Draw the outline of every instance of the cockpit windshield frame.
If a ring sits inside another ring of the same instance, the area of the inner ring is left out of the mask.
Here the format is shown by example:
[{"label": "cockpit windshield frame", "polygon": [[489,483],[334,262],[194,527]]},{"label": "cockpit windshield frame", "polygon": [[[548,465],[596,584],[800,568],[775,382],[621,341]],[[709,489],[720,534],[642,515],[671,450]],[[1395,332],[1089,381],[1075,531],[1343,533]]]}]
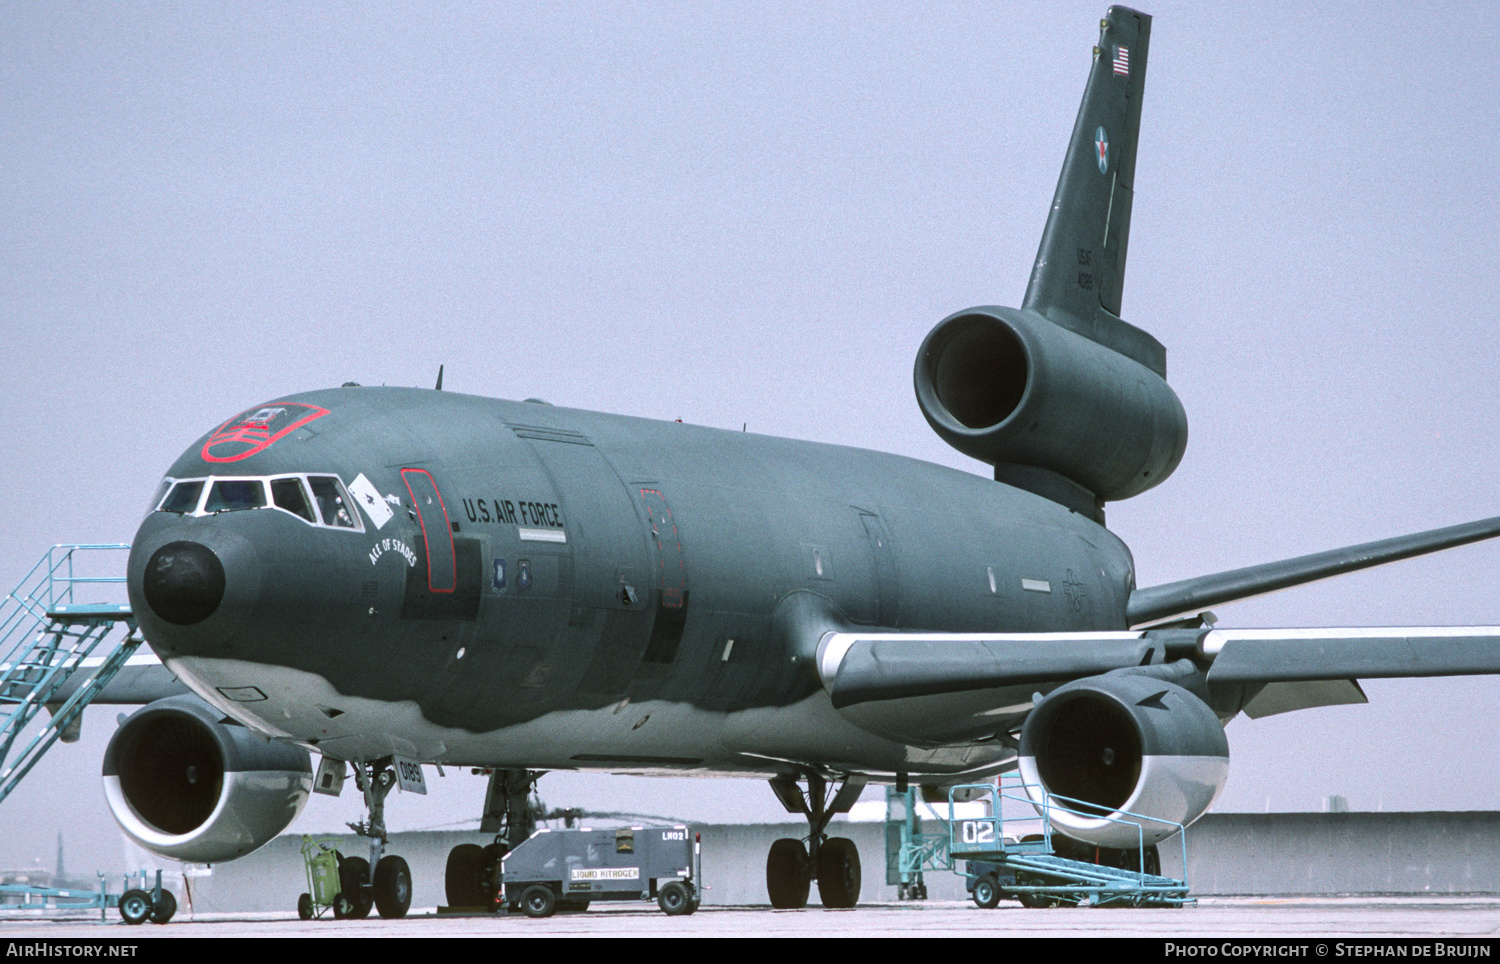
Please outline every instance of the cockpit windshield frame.
[{"label": "cockpit windshield frame", "polygon": [[[184,478],[166,477],[151,511],[174,512],[180,515],[201,517],[259,509],[271,509],[293,517],[305,524],[318,528],[361,533],[365,531],[364,521],[340,476],[334,473],[311,472],[307,473],[282,473],[264,476],[208,476]],[[166,508],[181,487],[182,494],[193,499],[192,508],[187,511]],[[258,483],[260,488],[258,501],[253,490],[227,485],[219,490],[219,483]],[[196,496],[189,496],[185,486],[198,485]],[[224,508],[209,510],[209,504],[225,504]],[[297,482],[295,489],[285,486],[287,480]]]}]

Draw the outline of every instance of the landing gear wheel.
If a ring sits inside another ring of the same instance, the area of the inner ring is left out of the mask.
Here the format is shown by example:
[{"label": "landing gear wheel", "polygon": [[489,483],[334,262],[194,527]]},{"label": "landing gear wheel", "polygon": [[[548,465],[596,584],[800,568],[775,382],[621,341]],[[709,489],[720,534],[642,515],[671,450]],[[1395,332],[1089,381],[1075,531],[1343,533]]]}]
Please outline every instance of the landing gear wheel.
[{"label": "landing gear wheel", "polygon": [[533,885],[525,890],[521,897],[521,907],[526,916],[534,918],[545,918],[551,916],[556,908],[555,896],[550,887],[539,885]]},{"label": "landing gear wheel", "polygon": [[160,900],[154,903],[150,915],[151,922],[157,924],[165,924],[169,922],[177,910],[177,903],[175,897],[170,891],[162,890]]},{"label": "landing gear wheel", "polygon": [[312,919],[314,911],[311,895],[307,893],[304,893],[299,896],[297,903],[297,910],[299,918],[304,921]]},{"label": "landing gear wheel", "polygon": [[152,909],[152,900],[149,892],[141,889],[131,889],[122,894],[118,903],[118,910],[125,923],[131,925],[143,924],[150,916]]},{"label": "landing gear wheel", "polygon": [[798,909],[806,907],[810,886],[809,862],[807,852],[801,840],[782,838],[773,842],[768,855],[766,868],[767,890],[773,909]]},{"label": "landing gear wheel", "polygon": [[664,913],[670,916],[679,916],[691,913],[691,897],[686,886],[679,881],[672,881],[662,886],[659,891],[658,900],[659,906]]},{"label": "landing gear wheel", "polygon": [[367,888],[370,881],[370,871],[368,861],[359,857],[348,857],[340,861],[340,884],[342,894],[347,898],[351,908],[344,919],[364,919],[368,917],[372,904],[371,896]]},{"label": "landing gear wheel", "polygon": [[484,896],[481,878],[481,872],[484,860],[484,848],[476,844],[462,844],[453,848],[448,855],[445,874],[445,890],[448,907],[488,907],[490,903]]},{"label": "landing gear wheel", "polygon": [[824,907],[842,909],[853,908],[857,904],[862,882],[860,860],[857,848],[853,841],[847,838],[829,838],[819,848],[817,881],[820,899]]},{"label": "landing gear wheel", "polygon": [[972,893],[972,899],[979,908],[986,909],[993,909],[998,905],[1000,898],[997,879],[992,875],[986,875],[975,882]]},{"label": "landing gear wheel", "polygon": [[407,862],[399,856],[389,855],[381,858],[376,867],[373,884],[373,901],[382,919],[399,919],[406,915],[412,900],[412,878]]}]

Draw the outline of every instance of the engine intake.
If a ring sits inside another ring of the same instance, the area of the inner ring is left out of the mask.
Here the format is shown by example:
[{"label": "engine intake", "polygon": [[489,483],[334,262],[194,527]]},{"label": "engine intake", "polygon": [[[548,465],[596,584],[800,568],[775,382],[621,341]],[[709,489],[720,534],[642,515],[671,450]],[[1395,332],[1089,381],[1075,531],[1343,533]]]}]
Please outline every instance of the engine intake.
[{"label": "engine intake", "polygon": [[945,441],[963,453],[997,467],[997,477],[1018,481],[1026,470],[1046,470],[1074,483],[1102,501],[1120,500],[1143,492],[1169,477],[1183,457],[1187,439],[1186,416],[1180,401],[1161,375],[1136,359],[1029,311],[980,306],[945,318],[928,334],[917,354],[914,377],[919,406],[931,426]]},{"label": "engine intake", "polygon": [[103,775],[107,800],[117,822],[133,841],[154,853],[179,860],[210,863],[242,857],[270,841],[290,824],[305,804],[313,782],[309,752],[290,744],[266,741],[243,726],[219,722],[223,716],[193,696],[179,696],[153,702],[129,717],[111,739],[104,756]]},{"label": "engine intake", "polygon": [[[1143,841],[1134,828],[1139,822],[1147,846],[1177,832],[1165,821],[1186,826],[1205,813],[1225,784],[1228,771],[1228,743],[1222,728],[1210,707],[1184,688],[1151,676],[1115,673],[1074,681],[1053,691],[1033,710],[1020,734],[1020,771],[1040,809],[1038,785],[1081,813],[1046,811],[1054,828],[1077,840],[1103,847],[1133,848]],[[1122,810],[1156,819],[1128,822]]]}]

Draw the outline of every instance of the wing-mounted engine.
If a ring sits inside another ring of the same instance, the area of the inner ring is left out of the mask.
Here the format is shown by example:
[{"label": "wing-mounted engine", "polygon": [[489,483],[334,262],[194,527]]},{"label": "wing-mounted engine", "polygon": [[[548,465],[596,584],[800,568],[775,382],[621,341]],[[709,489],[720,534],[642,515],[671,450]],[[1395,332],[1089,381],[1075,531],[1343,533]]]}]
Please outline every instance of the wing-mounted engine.
[{"label": "wing-mounted engine", "polygon": [[1152,676],[1117,672],[1075,681],[1053,691],[1035,707],[1021,732],[1019,765],[1026,783],[1068,799],[1067,804],[1094,816],[1048,810],[1053,827],[1071,837],[1094,845],[1121,849],[1140,846],[1135,824],[1140,823],[1147,846],[1175,833],[1175,826],[1151,821],[1119,822],[1122,810],[1186,826],[1205,813],[1224,786],[1228,771],[1228,744],[1222,727],[1210,706],[1180,686]]},{"label": "wing-mounted engine", "polygon": [[[929,424],[945,441],[968,456],[995,466],[996,478],[1070,504],[1082,500],[1092,516],[1095,501],[1113,501],[1139,494],[1166,479],[1181,461],[1187,441],[1186,415],[1180,402],[1161,374],[1131,356],[1031,312],[983,306],[956,313],[936,325],[918,351],[914,379],[919,405]],[[1149,344],[1119,346],[1151,362]]]},{"label": "wing-mounted engine", "polygon": [[222,722],[223,716],[192,695],[157,700],[129,716],[112,738],[104,755],[103,774],[107,801],[122,830],[141,847],[160,855],[190,862],[216,862],[244,856],[271,840],[291,823],[306,803],[312,784],[311,758],[304,748],[264,740],[242,725]]}]

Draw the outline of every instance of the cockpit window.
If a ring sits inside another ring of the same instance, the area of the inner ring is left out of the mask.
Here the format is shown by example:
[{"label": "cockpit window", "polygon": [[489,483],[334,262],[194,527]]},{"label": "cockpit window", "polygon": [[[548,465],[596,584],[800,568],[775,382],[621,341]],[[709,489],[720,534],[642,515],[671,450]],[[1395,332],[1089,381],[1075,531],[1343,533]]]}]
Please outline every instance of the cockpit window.
[{"label": "cockpit window", "polygon": [[259,479],[221,479],[215,481],[204,506],[204,513],[245,510],[267,506],[264,482]]},{"label": "cockpit window", "polygon": [[356,528],[353,505],[339,480],[335,477],[323,476],[310,476],[308,480],[324,524],[341,528]]},{"label": "cockpit window", "polygon": [[161,507],[161,511],[179,513],[191,513],[195,511],[204,485],[204,480],[190,480],[177,482]]},{"label": "cockpit window", "polygon": [[200,515],[268,508],[288,513],[310,525],[363,532],[365,527],[359,513],[338,475],[297,475],[250,478],[243,477],[177,480],[167,479],[164,483],[165,495],[156,507],[156,511]]},{"label": "cockpit window", "polygon": [[316,519],[311,508],[301,479],[295,478],[272,479],[271,486],[272,495],[275,506],[285,510],[309,522],[316,524]]}]

